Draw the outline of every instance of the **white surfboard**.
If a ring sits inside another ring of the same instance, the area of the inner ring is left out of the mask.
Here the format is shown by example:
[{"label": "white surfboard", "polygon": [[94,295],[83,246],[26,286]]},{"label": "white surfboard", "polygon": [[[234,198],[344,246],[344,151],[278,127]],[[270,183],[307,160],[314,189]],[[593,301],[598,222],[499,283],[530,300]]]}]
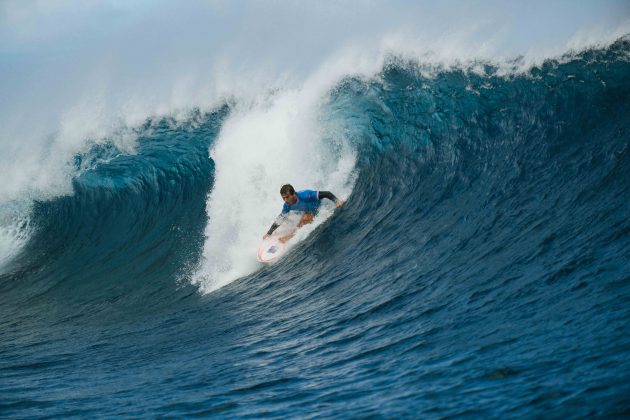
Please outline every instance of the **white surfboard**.
[{"label": "white surfboard", "polygon": [[295,234],[298,230],[297,225],[299,222],[302,214],[298,212],[294,212],[294,214],[287,215],[282,221],[279,226],[270,237],[262,241],[258,248],[257,257],[258,261],[262,263],[272,263],[278,261],[292,246],[292,241],[288,241],[288,244],[280,241],[280,238],[285,237],[289,237]]},{"label": "white surfboard", "polygon": [[259,262],[264,263],[271,263],[276,261],[285,254],[287,250],[287,246],[279,240],[280,236],[272,236],[262,241],[258,249],[257,257]]}]

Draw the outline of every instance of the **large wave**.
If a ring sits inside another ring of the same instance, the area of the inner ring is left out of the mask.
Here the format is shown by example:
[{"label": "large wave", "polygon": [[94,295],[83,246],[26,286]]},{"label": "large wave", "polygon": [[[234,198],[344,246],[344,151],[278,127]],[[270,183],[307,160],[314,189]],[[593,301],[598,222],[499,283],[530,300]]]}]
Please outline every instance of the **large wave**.
[{"label": "large wave", "polygon": [[[147,119],[174,118],[185,121],[196,108],[206,113],[234,100],[243,105],[240,112],[251,104],[264,102],[270,91],[282,92],[276,99],[300,94],[308,104],[299,112],[314,116],[317,112],[316,98],[325,96],[328,89],[348,74],[372,76],[381,69],[384,59],[390,54],[441,64],[458,65],[479,59],[493,59],[523,54],[522,67],[568,49],[610,42],[629,30],[624,6],[612,1],[608,8],[576,9],[568,16],[564,5],[547,5],[528,17],[520,8],[496,5],[492,12],[451,4],[428,11],[426,3],[393,5],[389,2],[375,2],[364,8],[355,4],[318,6],[278,2],[273,5],[249,4],[239,7],[210,2],[181,8],[164,1],[150,6],[115,3],[86,4],[74,2],[24,4],[6,1],[1,8],[0,43],[3,97],[0,103],[0,160],[5,178],[0,186],[0,255],[5,263],[16,255],[31,235],[30,214],[33,202],[72,194],[72,179],[77,175],[73,156],[87,153],[95,145],[113,143],[122,153],[134,153],[137,131]],[[560,13],[567,18],[564,25],[554,25],[553,18]],[[76,37],[87,25],[90,36]],[[532,31],[527,22],[534,23],[543,31]],[[549,40],[538,39],[541,33],[549,35]],[[259,42],[263,33],[267,42]],[[235,25],[244,30],[234,32]],[[302,21],[300,29],[293,24]],[[322,33],[322,22],[328,22]]]},{"label": "large wave", "polygon": [[[522,237],[535,217],[522,209],[534,202],[541,208],[531,210],[544,219],[559,211],[563,193],[586,194],[589,189],[602,193],[596,179],[587,179],[574,172],[579,168],[591,177],[603,168],[583,169],[584,164],[563,156],[577,146],[587,159],[594,159],[596,142],[587,136],[592,125],[614,131],[623,121],[626,93],[623,77],[627,60],[627,39],[605,50],[594,50],[546,62],[525,72],[504,74],[504,68],[485,62],[474,62],[464,67],[442,67],[391,57],[374,77],[347,77],[337,84],[312,83],[303,89],[279,91],[263,102],[234,104],[212,114],[194,114],[187,124],[161,118],[136,130],[139,148],[130,155],[113,142],[100,144],[74,157],[73,195],[37,202],[18,226],[31,233],[28,237],[18,229],[9,239],[13,250],[18,239],[30,245],[21,259],[5,265],[5,279],[38,267],[39,276],[69,285],[89,281],[80,266],[88,261],[95,279],[119,265],[128,282],[135,276],[129,266],[152,264],[162,253],[169,268],[166,282],[175,283],[172,277],[199,285],[201,292],[211,291],[260,269],[253,256],[260,238],[280,209],[277,187],[289,181],[300,187],[331,190],[351,200],[341,214],[351,214],[362,223],[344,234],[344,243],[361,242],[363,233],[385,224],[383,243],[399,246],[397,237],[410,238],[409,225],[423,234],[411,241],[423,249],[442,235],[466,243],[477,243],[481,231],[498,233],[494,225],[483,228],[489,221],[511,220],[513,232],[500,229],[502,239]],[[601,146],[601,152],[613,159],[623,151],[623,136]],[[295,242],[303,240],[332,214],[329,208]],[[560,179],[589,181],[583,186],[557,185]],[[172,253],[173,247],[189,236],[186,251]],[[52,275],[61,267],[75,267],[70,276]],[[543,194],[556,204],[548,208],[540,201]],[[597,133],[599,142],[615,133]],[[527,218],[518,226],[518,214]],[[372,259],[380,259],[377,247]],[[589,202],[586,208],[602,207]]]}]

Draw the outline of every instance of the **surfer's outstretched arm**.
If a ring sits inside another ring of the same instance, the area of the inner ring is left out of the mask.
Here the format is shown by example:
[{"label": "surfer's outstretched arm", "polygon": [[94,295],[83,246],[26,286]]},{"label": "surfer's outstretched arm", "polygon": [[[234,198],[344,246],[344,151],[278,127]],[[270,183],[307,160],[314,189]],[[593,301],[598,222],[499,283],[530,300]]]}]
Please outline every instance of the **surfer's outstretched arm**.
[{"label": "surfer's outstretched arm", "polygon": [[265,239],[271,235],[279,226],[275,221],[271,226],[267,232],[263,237],[263,239]]},{"label": "surfer's outstretched arm", "polygon": [[267,232],[263,237],[263,239],[265,239],[269,237],[280,225],[286,218],[286,215],[282,212],[276,219],[271,226]]}]

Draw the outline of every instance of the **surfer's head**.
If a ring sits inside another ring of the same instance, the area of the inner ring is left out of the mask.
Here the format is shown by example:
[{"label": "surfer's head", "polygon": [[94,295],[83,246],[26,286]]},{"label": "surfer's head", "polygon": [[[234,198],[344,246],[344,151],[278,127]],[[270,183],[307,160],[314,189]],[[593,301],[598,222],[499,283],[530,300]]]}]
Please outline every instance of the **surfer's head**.
[{"label": "surfer's head", "polygon": [[281,187],[280,193],[284,202],[288,204],[288,205],[292,205],[296,203],[297,201],[297,195],[292,185],[288,184],[286,184]]}]

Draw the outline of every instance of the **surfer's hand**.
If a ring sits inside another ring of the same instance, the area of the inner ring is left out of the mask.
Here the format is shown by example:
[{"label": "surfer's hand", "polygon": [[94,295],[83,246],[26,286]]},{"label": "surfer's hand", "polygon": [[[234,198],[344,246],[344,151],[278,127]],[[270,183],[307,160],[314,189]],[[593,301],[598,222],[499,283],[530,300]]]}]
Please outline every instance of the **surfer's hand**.
[{"label": "surfer's hand", "polygon": [[336,202],[336,208],[340,208],[345,202],[345,200],[338,199]]},{"label": "surfer's hand", "polygon": [[266,233],[263,237],[263,240],[265,240],[269,237],[271,236],[267,233],[267,235]]}]

